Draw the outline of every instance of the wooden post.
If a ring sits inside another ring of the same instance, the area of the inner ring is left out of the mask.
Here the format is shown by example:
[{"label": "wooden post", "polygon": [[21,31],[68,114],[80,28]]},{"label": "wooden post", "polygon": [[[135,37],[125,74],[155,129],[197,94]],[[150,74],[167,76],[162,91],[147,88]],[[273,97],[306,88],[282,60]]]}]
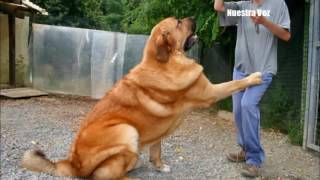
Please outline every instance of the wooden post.
[{"label": "wooden post", "polygon": [[9,33],[9,80],[10,86],[16,87],[16,70],[15,53],[15,16],[12,14],[8,14]]}]

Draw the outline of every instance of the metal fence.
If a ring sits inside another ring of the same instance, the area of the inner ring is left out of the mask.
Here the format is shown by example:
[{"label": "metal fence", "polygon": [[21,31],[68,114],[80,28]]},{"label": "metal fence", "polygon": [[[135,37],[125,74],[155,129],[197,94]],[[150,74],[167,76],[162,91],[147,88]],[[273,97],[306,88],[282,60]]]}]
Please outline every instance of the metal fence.
[{"label": "metal fence", "polygon": [[320,4],[318,0],[311,0],[310,3],[310,24],[309,43],[308,64],[307,87],[306,103],[305,114],[304,137],[304,147],[313,149],[320,152],[320,142],[319,140],[320,136],[319,131],[320,133],[319,124],[319,101],[320,91],[319,87],[320,69],[320,20]]},{"label": "metal fence", "polygon": [[[138,64],[142,56],[144,46],[148,36],[142,35],[132,35],[124,33],[111,32],[95,30],[36,24],[33,24],[33,31],[31,51],[32,61],[31,69],[32,75],[32,83],[34,87],[48,92],[88,96],[95,98],[100,98],[124,75],[133,67]],[[191,51],[189,55],[198,59],[199,55],[199,49],[196,45]]]}]

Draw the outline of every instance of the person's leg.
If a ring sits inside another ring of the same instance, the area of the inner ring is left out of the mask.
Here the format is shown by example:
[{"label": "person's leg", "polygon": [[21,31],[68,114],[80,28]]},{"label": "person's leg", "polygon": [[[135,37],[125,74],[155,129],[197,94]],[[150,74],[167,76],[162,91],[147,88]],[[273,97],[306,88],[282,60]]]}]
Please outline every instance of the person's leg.
[{"label": "person's leg", "polygon": [[259,103],[264,94],[272,81],[272,74],[263,74],[262,79],[263,83],[259,85],[250,87],[246,89],[243,95],[241,102],[242,123],[243,135],[243,141],[244,147],[246,154],[246,164],[255,166],[260,167],[263,162],[265,158],[265,154],[263,149],[260,143],[260,114]]},{"label": "person's leg", "polygon": [[[237,142],[243,149],[243,136],[242,119],[241,106],[241,102],[244,92],[245,91],[240,91],[232,95],[232,103],[234,118],[237,129]],[[235,69],[234,68],[233,76],[233,80],[238,80],[242,79],[246,77],[246,74]]]}]

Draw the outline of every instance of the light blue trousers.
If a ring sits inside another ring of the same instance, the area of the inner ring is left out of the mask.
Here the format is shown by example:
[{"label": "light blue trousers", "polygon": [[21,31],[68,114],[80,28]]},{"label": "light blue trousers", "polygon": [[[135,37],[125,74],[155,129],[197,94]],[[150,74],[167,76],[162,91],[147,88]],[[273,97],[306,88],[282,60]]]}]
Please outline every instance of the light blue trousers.
[{"label": "light blue trousers", "polygon": [[[239,145],[245,150],[246,154],[246,164],[254,165],[259,167],[263,163],[265,158],[265,154],[260,142],[260,114],[259,103],[264,94],[271,83],[273,75],[270,73],[266,73],[262,75],[263,84],[258,85],[247,88],[244,90],[236,93],[232,96],[233,104],[233,112],[235,117],[235,121],[237,128],[237,140]],[[244,78],[249,75],[235,69],[234,68],[233,77],[234,80],[238,80]]]}]

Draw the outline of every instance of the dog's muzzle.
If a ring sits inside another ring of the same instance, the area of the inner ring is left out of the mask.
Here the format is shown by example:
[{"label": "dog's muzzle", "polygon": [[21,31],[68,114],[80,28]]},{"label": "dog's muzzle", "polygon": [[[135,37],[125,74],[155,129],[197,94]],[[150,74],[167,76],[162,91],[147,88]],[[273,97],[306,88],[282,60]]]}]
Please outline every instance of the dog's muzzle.
[{"label": "dog's muzzle", "polygon": [[197,43],[199,39],[197,35],[193,34],[189,36],[186,41],[185,45],[184,50],[187,51],[192,48],[193,45]]}]

